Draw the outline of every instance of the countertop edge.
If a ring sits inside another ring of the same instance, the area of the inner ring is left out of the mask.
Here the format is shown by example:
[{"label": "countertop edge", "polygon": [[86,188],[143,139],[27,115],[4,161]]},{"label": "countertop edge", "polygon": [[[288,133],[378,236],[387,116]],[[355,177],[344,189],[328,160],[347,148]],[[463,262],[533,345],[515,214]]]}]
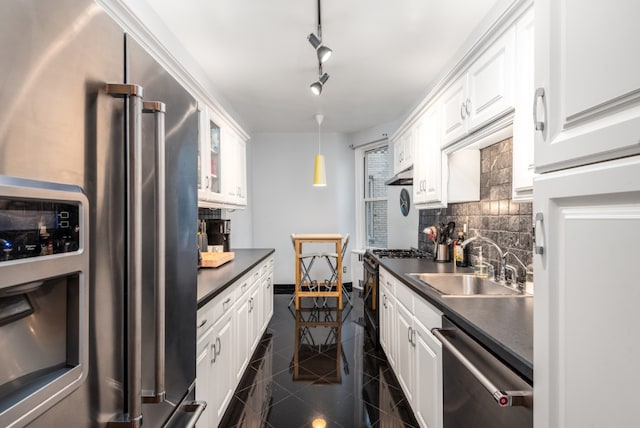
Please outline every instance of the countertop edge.
[{"label": "countertop edge", "polygon": [[[219,282],[206,287],[207,291],[200,296],[197,301],[197,309],[200,309],[227,288],[270,256],[275,253],[275,248],[266,248],[262,249],[259,248],[255,249],[231,249],[237,254],[235,259],[217,268],[198,268],[198,296],[200,293],[200,289],[205,281],[211,282],[215,279],[206,279],[205,276],[221,276],[224,278]],[[225,268],[237,268],[232,273],[225,275]],[[234,265],[230,265],[233,263],[240,263],[240,266]],[[242,259],[238,256],[243,256]]]}]

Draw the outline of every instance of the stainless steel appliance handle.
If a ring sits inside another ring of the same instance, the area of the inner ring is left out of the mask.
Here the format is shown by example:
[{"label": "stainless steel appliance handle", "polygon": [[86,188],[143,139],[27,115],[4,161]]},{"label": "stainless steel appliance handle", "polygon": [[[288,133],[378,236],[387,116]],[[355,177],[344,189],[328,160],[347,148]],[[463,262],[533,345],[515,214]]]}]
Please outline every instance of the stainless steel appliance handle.
[{"label": "stainless steel appliance handle", "polygon": [[143,401],[150,403],[159,403],[164,401],[166,397],[165,376],[165,344],[166,308],[165,304],[166,282],[165,268],[166,264],[166,204],[165,141],[165,115],[166,107],[164,103],[155,101],[144,101],[143,106],[143,113],[153,113],[155,121],[155,157],[154,161],[156,193],[155,198],[156,204],[155,208],[156,218],[155,230],[156,235],[155,256],[156,277],[155,288],[155,342],[156,346],[155,353],[155,390],[148,395],[143,395]]},{"label": "stainless steel appliance handle", "polygon": [[183,411],[193,414],[189,420],[184,426],[184,428],[194,428],[197,422],[207,406],[207,403],[203,401],[192,401],[194,402],[186,403],[183,407]]},{"label": "stainless steel appliance handle", "polygon": [[432,332],[445,348],[447,348],[459,361],[480,383],[493,397],[500,407],[508,407],[525,405],[525,397],[529,397],[531,393],[527,391],[501,391],[470,361],[453,345],[443,333],[449,330],[433,328]]},{"label": "stainless steel appliance handle", "polygon": [[126,310],[128,329],[126,333],[127,365],[127,373],[126,384],[127,396],[125,400],[124,416],[125,420],[116,422],[131,427],[140,427],[142,423],[142,369],[141,345],[142,329],[142,175],[142,133],[141,120],[143,105],[143,89],[140,85],[128,84],[106,84],[105,89],[106,94],[116,97],[127,99],[128,129],[125,145],[127,168],[127,204],[126,213],[127,227],[126,231],[127,239],[127,292]]}]

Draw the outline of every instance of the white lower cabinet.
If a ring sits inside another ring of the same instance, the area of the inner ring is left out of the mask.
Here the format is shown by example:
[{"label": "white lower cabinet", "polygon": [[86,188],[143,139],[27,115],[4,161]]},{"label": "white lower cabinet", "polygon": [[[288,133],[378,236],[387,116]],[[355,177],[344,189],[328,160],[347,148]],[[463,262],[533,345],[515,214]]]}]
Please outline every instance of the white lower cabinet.
[{"label": "white lower cabinet", "polygon": [[211,382],[208,380],[212,379],[211,357],[212,351],[212,339],[213,333],[211,327],[206,333],[200,336],[197,342],[196,363],[196,399],[206,401],[208,405],[198,421],[198,427],[209,427],[213,426],[213,401],[210,399],[212,388]]},{"label": "white lower cabinet", "polygon": [[395,311],[395,300],[392,289],[393,284],[386,273],[381,270],[379,278],[380,294],[380,309],[379,313],[380,343],[387,357],[388,362],[392,368],[396,368],[396,353],[397,355],[394,327],[396,318]]},{"label": "white lower cabinet", "polygon": [[[415,293],[410,288],[394,278],[381,268],[380,273],[380,282],[385,281],[381,288],[381,337],[380,341],[390,362],[388,349],[395,353],[392,368],[410,405],[421,428],[442,428],[443,409],[442,382],[442,346],[431,332],[431,328],[440,328],[442,313]],[[392,316],[383,305],[391,299],[395,304],[395,311]],[[394,334],[384,338],[388,341],[383,342],[386,321]],[[389,344],[395,338],[395,349],[385,344]],[[385,292],[390,296],[385,299]]]},{"label": "white lower cabinet", "polygon": [[442,387],[443,383],[442,376],[442,347],[430,330],[417,320],[414,325],[415,336],[414,339],[416,370],[414,375],[415,383],[415,396],[421,399],[416,400],[413,409],[416,418],[421,427],[427,427],[431,428],[442,427],[442,399]]},{"label": "white lower cabinet", "polygon": [[397,351],[397,359],[395,373],[408,401],[412,404],[415,400],[414,391],[414,380],[415,354],[412,341],[413,321],[412,313],[399,301],[396,307],[396,329],[394,334],[398,342]]},{"label": "white lower cabinet", "polygon": [[197,315],[198,331],[196,371],[196,399],[207,402],[207,407],[198,422],[198,427],[209,428],[218,426],[245,371],[252,355],[257,347],[273,313],[273,258],[258,266],[226,289],[199,310]]},{"label": "white lower cabinet", "polygon": [[262,291],[262,310],[261,314],[262,322],[261,330],[264,330],[269,322],[273,314],[273,296],[274,292],[273,285],[273,267],[274,259],[270,258],[262,267],[262,274],[260,290]]},{"label": "white lower cabinet", "polygon": [[249,294],[247,289],[248,285],[248,279],[245,279],[242,284],[241,295],[236,303],[235,310],[235,319],[237,331],[236,342],[237,355],[234,372],[235,374],[236,382],[240,382],[243,374],[248,364],[250,358],[249,347],[249,339],[248,335],[249,327],[249,308],[250,310]]},{"label": "white lower cabinet", "polygon": [[217,426],[233,394],[236,384],[233,375],[233,370],[235,358],[235,350],[233,314],[231,292],[226,290],[221,295],[198,311],[198,330],[196,376],[196,399],[206,401],[208,405],[197,426],[204,427]]},{"label": "white lower cabinet", "polygon": [[640,336],[635,328],[640,324],[638,266],[640,255],[637,244],[640,239],[640,155],[541,175],[534,179],[534,209],[536,216],[534,268],[535,272],[534,316],[534,381],[535,389],[534,428],[623,427],[638,426],[637,399],[637,386],[640,382],[640,371],[636,369],[640,356]]},{"label": "white lower cabinet", "polygon": [[211,383],[209,392],[211,399],[211,412],[214,419],[213,426],[217,425],[221,419],[227,406],[230,402],[236,386],[233,377],[233,372],[229,369],[233,366],[235,353],[234,351],[233,312],[229,311],[213,326],[211,339],[212,341],[211,347],[210,360],[212,369],[210,373],[211,379],[216,381]]}]

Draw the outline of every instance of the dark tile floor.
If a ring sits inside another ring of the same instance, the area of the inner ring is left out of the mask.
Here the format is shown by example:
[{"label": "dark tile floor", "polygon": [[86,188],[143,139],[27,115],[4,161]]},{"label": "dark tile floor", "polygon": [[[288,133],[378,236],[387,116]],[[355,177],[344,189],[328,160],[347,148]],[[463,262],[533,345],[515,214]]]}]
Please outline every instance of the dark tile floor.
[{"label": "dark tile floor", "polygon": [[[368,339],[361,324],[362,310],[357,301],[341,310],[322,308],[304,308],[297,312],[288,306],[291,295],[274,295],[274,315],[220,425],[225,428],[238,427],[297,428],[307,427],[346,428],[374,427],[378,428],[417,427],[413,414],[387,362],[383,352],[375,349]],[[314,423],[315,419],[325,419],[325,425]],[[313,304],[312,299],[305,299],[305,304]]]}]

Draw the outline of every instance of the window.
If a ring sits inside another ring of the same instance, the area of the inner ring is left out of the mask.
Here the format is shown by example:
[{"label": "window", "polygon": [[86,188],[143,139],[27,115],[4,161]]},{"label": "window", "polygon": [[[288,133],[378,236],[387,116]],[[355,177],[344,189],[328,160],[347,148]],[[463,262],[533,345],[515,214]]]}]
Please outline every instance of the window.
[{"label": "window", "polygon": [[381,247],[385,248],[387,245],[387,186],[383,183],[390,177],[389,166],[388,145],[384,145],[368,150],[364,152],[364,170],[363,185],[365,224],[365,245],[369,247]]}]

